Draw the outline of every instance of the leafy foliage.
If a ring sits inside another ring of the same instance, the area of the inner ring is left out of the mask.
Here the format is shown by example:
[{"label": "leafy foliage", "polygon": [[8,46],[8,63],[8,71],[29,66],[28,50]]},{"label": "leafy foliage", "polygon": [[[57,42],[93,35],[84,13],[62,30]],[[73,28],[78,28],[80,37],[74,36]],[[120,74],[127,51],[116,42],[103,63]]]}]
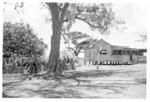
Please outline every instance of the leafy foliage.
[{"label": "leafy foliage", "polygon": [[70,32],[66,34],[66,35],[73,45],[76,45],[74,47],[70,47],[70,46],[67,48],[73,50],[74,53],[77,57],[78,55],[80,52],[80,51],[86,49],[95,44],[98,40],[96,39],[91,38],[89,35],[81,33],[82,32]]},{"label": "leafy foliage", "polygon": [[13,24],[9,22],[5,22],[3,25],[3,35],[4,33],[3,42],[3,54],[6,55],[10,56],[12,54],[20,54],[24,56],[39,55],[40,55],[44,54],[44,50],[48,47],[47,46],[42,40],[43,39],[39,39],[28,24],[18,23]]},{"label": "leafy foliage", "polygon": [[147,40],[147,34],[144,32],[138,32],[139,34],[139,39],[135,41],[140,42],[146,42]]},{"label": "leafy foliage", "polygon": [[81,4],[73,3],[68,7],[65,17],[64,22],[67,22],[63,25],[67,25],[65,26],[67,30],[69,30],[74,22],[77,20],[83,21],[84,22],[88,24],[91,28],[93,30],[97,29],[102,34],[108,33],[110,32],[110,28],[117,25],[118,24],[124,24],[125,22],[123,20],[119,19],[118,20],[115,14],[112,9],[112,4],[110,3],[103,3],[97,4],[93,3],[89,4]]},{"label": "leafy foliage", "polygon": [[74,45],[77,45],[78,44],[78,40],[81,40],[85,38],[90,37],[86,34],[84,34],[80,32],[70,32],[66,34],[69,39],[71,40]]}]

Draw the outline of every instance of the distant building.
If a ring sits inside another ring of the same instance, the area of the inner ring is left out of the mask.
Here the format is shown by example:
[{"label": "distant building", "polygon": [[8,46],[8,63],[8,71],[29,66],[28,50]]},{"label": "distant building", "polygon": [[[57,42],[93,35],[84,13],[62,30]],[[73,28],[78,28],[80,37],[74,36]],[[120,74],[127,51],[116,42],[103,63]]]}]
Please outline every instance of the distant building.
[{"label": "distant building", "polygon": [[111,45],[111,44],[107,42],[102,39],[100,40],[96,43],[96,44],[85,50],[84,61],[85,65],[88,62],[94,64],[132,64],[140,62],[146,62],[146,56],[143,56],[143,53],[146,52],[146,49],[142,49],[130,48],[127,46],[119,46]]}]

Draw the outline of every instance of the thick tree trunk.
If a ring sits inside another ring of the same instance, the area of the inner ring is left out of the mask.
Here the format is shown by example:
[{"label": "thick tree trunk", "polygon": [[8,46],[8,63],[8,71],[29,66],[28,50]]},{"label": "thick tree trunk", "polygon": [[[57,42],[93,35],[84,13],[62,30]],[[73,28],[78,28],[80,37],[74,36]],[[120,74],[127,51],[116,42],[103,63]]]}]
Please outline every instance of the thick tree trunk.
[{"label": "thick tree trunk", "polygon": [[65,3],[63,8],[61,11],[57,3],[47,3],[48,6],[51,12],[52,20],[52,30],[53,30],[51,38],[51,51],[49,57],[49,59],[47,65],[48,70],[49,68],[49,73],[60,74],[63,70],[60,64],[59,58],[60,50],[60,43],[61,33],[61,29],[63,24],[62,20],[63,21],[65,14],[66,11],[69,5],[68,3]]},{"label": "thick tree trunk", "polygon": [[50,53],[48,62],[47,67],[49,70],[49,72],[52,72],[56,74],[57,72],[57,74],[61,72],[60,71],[59,64],[60,66],[59,59],[60,43],[61,27],[60,21],[59,18],[59,13],[58,6],[54,4],[50,6],[51,13],[52,17],[52,28],[53,30],[51,38],[51,51]]}]

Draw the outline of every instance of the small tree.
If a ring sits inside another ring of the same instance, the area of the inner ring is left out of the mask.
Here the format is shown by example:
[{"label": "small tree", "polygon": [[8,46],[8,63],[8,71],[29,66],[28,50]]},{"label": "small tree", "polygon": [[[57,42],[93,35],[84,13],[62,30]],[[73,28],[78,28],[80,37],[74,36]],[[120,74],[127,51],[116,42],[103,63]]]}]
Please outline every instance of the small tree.
[{"label": "small tree", "polygon": [[[96,43],[98,40],[96,39],[91,38],[89,35],[81,33],[82,32],[70,32],[66,34],[64,34],[68,37],[64,37],[66,44],[67,42],[69,46],[67,48],[72,50],[73,51],[75,56],[78,57],[78,53],[79,54],[81,50],[84,50]],[[72,46],[74,47],[70,46],[69,42],[70,44],[69,39],[74,46]]]}]

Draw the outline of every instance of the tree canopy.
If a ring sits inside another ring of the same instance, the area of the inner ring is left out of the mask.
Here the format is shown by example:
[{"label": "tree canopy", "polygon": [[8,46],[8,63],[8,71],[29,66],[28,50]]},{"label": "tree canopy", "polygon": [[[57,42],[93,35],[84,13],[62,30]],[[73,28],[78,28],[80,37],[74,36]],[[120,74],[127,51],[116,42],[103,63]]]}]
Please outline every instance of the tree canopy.
[{"label": "tree canopy", "polygon": [[35,33],[33,31],[29,24],[17,23],[13,24],[9,22],[5,22],[3,25],[3,52],[4,56],[7,55],[5,56],[10,56],[12,54],[17,54],[17,55],[19,54],[24,56],[28,56],[26,57],[33,55],[42,55],[44,54],[44,50],[48,47],[47,46],[42,40],[43,39],[39,39]]},{"label": "tree canopy", "polygon": [[[112,9],[112,4],[110,3],[100,3],[98,4],[94,3],[88,4],[88,3],[83,4],[79,3],[71,3],[73,4],[69,4],[69,6],[67,10],[66,9],[66,13],[63,21],[61,22],[64,22],[64,26],[63,26],[66,30],[70,30],[71,27],[73,23],[74,23],[78,20],[82,21],[87,24],[89,25],[89,26],[92,30],[96,30],[96,29],[102,34],[109,33],[111,27],[115,27],[119,24],[125,24],[125,23],[122,19],[118,19],[113,10]],[[60,5],[59,3],[58,5]]]}]

